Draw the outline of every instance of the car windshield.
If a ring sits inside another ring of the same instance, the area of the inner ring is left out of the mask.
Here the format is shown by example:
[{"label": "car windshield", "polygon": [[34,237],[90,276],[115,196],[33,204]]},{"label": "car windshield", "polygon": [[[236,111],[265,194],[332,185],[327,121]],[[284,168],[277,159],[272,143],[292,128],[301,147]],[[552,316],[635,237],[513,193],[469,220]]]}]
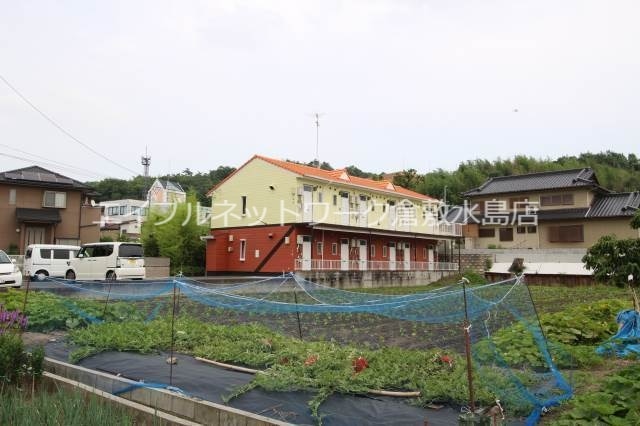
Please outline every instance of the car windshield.
[{"label": "car windshield", "polygon": [[0,264],[11,263],[12,263],[10,258],[9,257],[5,252],[1,251],[0,252]]},{"label": "car windshield", "polygon": [[120,257],[144,257],[142,246],[138,244],[122,244],[119,249],[118,253]]}]

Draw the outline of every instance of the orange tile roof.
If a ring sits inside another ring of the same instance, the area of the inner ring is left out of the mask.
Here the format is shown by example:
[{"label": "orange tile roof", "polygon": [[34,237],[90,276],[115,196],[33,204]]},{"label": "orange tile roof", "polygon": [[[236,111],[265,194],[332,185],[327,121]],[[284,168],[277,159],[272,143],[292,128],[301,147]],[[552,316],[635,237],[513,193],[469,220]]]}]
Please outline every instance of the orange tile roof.
[{"label": "orange tile roof", "polygon": [[[306,165],[271,158],[259,155],[254,155],[246,164],[256,159],[259,159],[281,168],[302,176],[321,179],[332,182],[380,191],[423,200],[434,200],[434,198],[405,188],[394,184],[387,180],[378,181],[349,175],[345,169],[338,169],[329,171]],[[212,189],[209,194],[235,173],[234,172]],[[243,167],[242,165],[238,170]]]}]

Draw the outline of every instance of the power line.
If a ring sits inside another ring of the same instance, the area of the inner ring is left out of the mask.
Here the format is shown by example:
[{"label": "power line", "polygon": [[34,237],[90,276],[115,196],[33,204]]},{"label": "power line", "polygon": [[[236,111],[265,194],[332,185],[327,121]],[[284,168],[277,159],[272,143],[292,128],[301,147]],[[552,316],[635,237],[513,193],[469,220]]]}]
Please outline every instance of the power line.
[{"label": "power line", "polygon": [[120,168],[129,172],[136,176],[138,173],[128,168],[109,158],[77,138],[42,111],[12,85],[0,74],[0,79],[20,98],[41,116],[62,133],[71,139],[96,155]]},{"label": "power line", "polygon": [[93,173],[79,172],[81,171],[76,170],[72,167],[62,165],[44,161],[31,159],[6,153],[0,152],[0,156],[6,157],[35,164],[48,166],[49,167],[55,167],[69,170],[69,172],[93,177],[100,176]]},{"label": "power line", "polygon": [[[39,161],[59,167],[63,167],[67,169],[86,176],[95,176],[103,178],[108,178],[113,176],[107,175],[93,171],[54,160],[35,154],[4,144],[0,143],[0,147],[1,146],[28,156],[35,158],[36,160],[20,157],[20,160],[37,162]],[[7,154],[8,157],[10,154]]]}]

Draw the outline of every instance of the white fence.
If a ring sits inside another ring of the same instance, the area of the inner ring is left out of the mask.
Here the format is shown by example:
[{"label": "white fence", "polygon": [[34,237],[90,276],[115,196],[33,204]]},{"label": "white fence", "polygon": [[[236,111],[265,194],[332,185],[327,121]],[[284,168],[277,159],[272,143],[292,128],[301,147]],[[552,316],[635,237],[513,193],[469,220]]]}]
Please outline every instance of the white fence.
[{"label": "white fence", "polygon": [[394,262],[390,261],[345,260],[300,259],[296,259],[295,265],[295,269],[301,271],[309,271],[313,270],[326,271],[366,271],[370,270],[375,271],[458,271],[458,263],[450,262],[420,262],[399,260]]}]

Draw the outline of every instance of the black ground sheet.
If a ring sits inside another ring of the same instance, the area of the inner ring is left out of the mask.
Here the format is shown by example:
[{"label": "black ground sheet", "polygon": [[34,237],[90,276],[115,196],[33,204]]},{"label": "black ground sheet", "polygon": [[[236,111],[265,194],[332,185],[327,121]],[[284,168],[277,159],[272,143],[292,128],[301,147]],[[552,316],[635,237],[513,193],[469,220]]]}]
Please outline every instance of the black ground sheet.
[{"label": "black ground sheet", "polygon": [[[424,425],[427,420],[429,425],[457,425],[458,412],[451,408],[432,410],[410,406],[397,398],[390,397],[339,395],[332,395],[319,407],[325,426],[398,425]],[[222,404],[221,396],[231,394],[234,389],[251,381],[253,376],[249,374],[225,369],[201,362],[188,355],[177,354],[178,362],[173,367],[172,384],[180,389],[188,395]],[[230,401],[229,406],[295,424],[311,425],[316,424],[310,413],[307,403],[314,396],[309,392],[268,392],[258,389],[254,389]],[[147,355],[123,352],[106,352],[82,360],[79,364],[84,367],[148,383],[156,383],[169,384],[169,366],[166,361],[169,355],[165,353]],[[69,349],[64,342],[51,342],[45,348],[48,357],[67,362]]]}]

